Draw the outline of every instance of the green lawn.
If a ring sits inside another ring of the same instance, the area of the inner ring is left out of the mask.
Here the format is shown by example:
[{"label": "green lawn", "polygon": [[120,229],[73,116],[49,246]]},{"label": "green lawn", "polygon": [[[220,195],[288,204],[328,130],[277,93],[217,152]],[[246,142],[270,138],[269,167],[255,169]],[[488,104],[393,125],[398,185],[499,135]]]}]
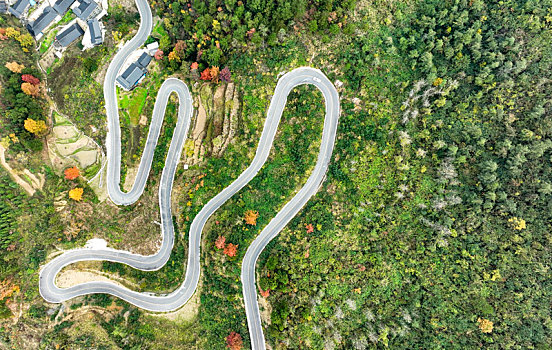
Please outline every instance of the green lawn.
[{"label": "green lawn", "polygon": [[165,36],[168,36],[168,34],[163,25],[163,23],[161,20],[153,29],[152,33],[155,38],[156,36],[159,40],[160,39]]},{"label": "green lawn", "polygon": [[56,30],[50,31],[46,37],[45,37],[40,46],[40,53],[45,53],[49,48],[53,42],[58,32],[57,28]]},{"label": "green lawn", "polygon": [[119,105],[122,110],[124,115],[129,119],[130,125],[134,126],[138,125],[139,119],[145,104],[148,93],[147,89],[142,87],[138,87],[133,91],[129,94],[125,94],[119,97]]},{"label": "green lawn", "polygon": [[146,101],[147,93],[148,95],[147,89],[138,87],[134,92],[128,103],[128,111],[130,118],[130,122],[132,126],[138,125],[139,120],[141,113]]},{"label": "green lawn", "polygon": [[[60,28],[56,28],[56,29],[49,32],[42,41],[40,45],[40,50],[39,50],[41,54],[46,52],[49,48],[53,42]],[[72,10],[69,10],[62,18],[57,24],[56,26],[60,26],[66,24],[75,18],[74,14],[73,14]]]}]

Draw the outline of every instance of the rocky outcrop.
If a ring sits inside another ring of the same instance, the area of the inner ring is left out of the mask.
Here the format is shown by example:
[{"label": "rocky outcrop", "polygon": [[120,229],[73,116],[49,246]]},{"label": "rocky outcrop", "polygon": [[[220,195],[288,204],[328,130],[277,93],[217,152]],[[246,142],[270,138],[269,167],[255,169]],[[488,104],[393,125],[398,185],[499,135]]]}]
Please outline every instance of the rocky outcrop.
[{"label": "rocky outcrop", "polygon": [[238,92],[234,88],[234,84],[230,83],[227,88],[225,102],[224,124],[223,129],[223,138],[224,142],[217,152],[220,157],[224,152],[234,137],[238,126],[239,119],[240,101]]},{"label": "rocky outcrop", "polygon": [[239,120],[240,102],[239,94],[235,88],[235,83],[219,84],[213,91],[211,84],[202,84],[193,95],[200,97],[195,100],[195,107],[197,113],[190,137],[185,145],[184,154],[186,164],[192,165],[202,161],[205,155],[222,156],[224,152],[234,137]]}]

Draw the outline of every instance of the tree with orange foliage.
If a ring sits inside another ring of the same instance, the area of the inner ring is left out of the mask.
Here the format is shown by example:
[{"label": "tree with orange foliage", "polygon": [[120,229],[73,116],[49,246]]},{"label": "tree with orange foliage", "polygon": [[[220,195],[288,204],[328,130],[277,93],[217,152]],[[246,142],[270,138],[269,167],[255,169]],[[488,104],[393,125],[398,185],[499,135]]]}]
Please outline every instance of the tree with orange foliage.
[{"label": "tree with orange foliage", "polygon": [[200,74],[198,71],[199,65],[197,62],[194,62],[190,65],[190,69],[191,75],[194,80],[198,80],[200,78]]},{"label": "tree with orange foliage", "polygon": [[218,249],[224,249],[225,245],[225,240],[226,240],[224,236],[220,236],[216,239],[215,243],[215,247]]},{"label": "tree with orange foliage", "polygon": [[21,73],[25,66],[14,61],[10,62],[5,63],[5,67],[9,69],[11,72],[16,73]]},{"label": "tree with orange foliage", "polygon": [[200,79],[203,80],[211,80],[211,75],[210,70],[211,69],[207,68],[205,70],[201,72]]},{"label": "tree with orange foliage", "polygon": [[231,332],[226,338],[227,347],[231,350],[241,350],[243,346],[243,342],[242,338],[240,334],[235,332]]},{"label": "tree with orange foliage", "polygon": [[263,291],[261,287],[259,285],[259,290],[262,297],[267,298],[270,294],[270,289],[268,289],[264,291]]},{"label": "tree with orange foliage", "polygon": [[70,198],[76,201],[80,201],[82,198],[83,192],[83,188],[77,188],[79,187],[72,189],[69,192],[69,198]]},{"label": "tree with orange foliage", "polygon": [[259,212],[253,210],[249,210],[245,213],[244,217],[246,224],[252,225],[254,226],[256,225],[256,221],[259,216]]},{"label": "tree with orange foliage", "polygon": [[218,83],[219,77],[219,68],[220,67],[215,66],[211,67],[210,72],[211,76],[211,80],[216,83]]},{"label": "tree with orange foliage", "polygon": [[20,288],[16,285],[13,283],[11,279],[4,279],[4,280],[0,282],[0,301],[5,300],[3,299],[9,298],[15,293],[19,292]]},{"label": "tree with orange foliage", "polygon": [[307,229],[306,233],[308,234],[314,232],[314,228],[312,224],[305,224],[305,228]]},{"label": "tree with orange foliage", "polygon": [[39,92],[39,87],[30,83],[26,82],[25,82],[21,84],[21,90],[26,94],[34,97],[38,96]]},{"label": "tree with orange foliage", "polygon": [[77,179],[75,178],[79,177],[80,173],[79,169],[76,167],[72,167],[65,169],[64,173],[65,177],[65,179],[72,180]]},{"label": "tree with orange foliage", "polygon": [[226,255],[230,257],[232,257],[236,256],[237,252],[238,245],[235,245],[231,243],[228,243],[222,252]]}]

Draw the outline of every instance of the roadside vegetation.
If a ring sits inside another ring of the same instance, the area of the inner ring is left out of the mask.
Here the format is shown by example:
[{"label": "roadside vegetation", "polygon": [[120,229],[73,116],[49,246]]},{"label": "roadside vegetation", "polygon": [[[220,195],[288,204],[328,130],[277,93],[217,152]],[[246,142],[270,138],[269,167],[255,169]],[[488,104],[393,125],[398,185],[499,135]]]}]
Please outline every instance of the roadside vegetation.
[{"label": "roadside vegetation", "polygon": [[[181,159],[189,168],[178,168],[173,193],[173,213],[177,238],[169,263],[159,271],[143,272],[108,262],[88,267],[127,280],[140,291],[173,291],[184,279],[189,225],[200,208],[246,168],[253,156],[278,74],[306,64],[322,69],[339,89],[342,109],[336,145],[327,178],[319,192],[266,249],[257,265],[261,309],[266,337],[273,349],[370,349],[375,348],[466,349],[546,349],[552,345],[550,272],[552,229],[552,128],[550,91],[552,55],[552,4],[549,0],[485,2],[480,0],[423,1],[327,2],[218,2],[150,3],[159,16],[151,37],[161,43],[147,79],[133,93],[120,93],[125,174],[138,163],[158,88],[167,75],[180,77],[190,85],[196,108],[206,112],[195,119]],[[133,206],[116,208],[98,200],[81,176],[57,176],[40,160],[38,138],[24,129],[24,117],[2,118],[2,138],[11,132],[38,145],[34,148],[13,143],[9,151],[28,155],[27,168],[46,174],[45,188],[29,199],[3,172],[0,190],[5,192],[0,203],[0,248],[5,264],[0,274],[5,322],[0,330],[0,341],[15,348],[32,337],[41,347],[151,349],[216,349],[250,347],[240,284],[240,264],[249,243],[305,182],[316,159],[324,114],[321,94],[309,86],[292,91],[269,160],[257,177],[212,216],[203,233],[200,305],[187,319],[174,321],[150,315],[107,295],[73,299],[65,312],[40,300],[36,287],[39,266],[54,249],[81,246],[91,237],[105,238],[111,246],[151,255],[158,237],[157,184],[176,120],[176,100],[170,103],[145,195]],[[58,107],[83,131],[103,146],[105,131],[101,78],[117,43],[131,36],[138,23],[135,15],[116,5],[107,26],[113,32],[108,44],[85,53],[67,52],[62,62],[55,63],[47,80]],[[21,91],[23,73],[44,79],[34,67],[34,58],[14,38],[0,41],[2,99],[10,90],[28,108],[37,105],[33,119],[47,121],[44,103]],[[7,47],[15,49],[8,59],[26,67],[18,74],[5,67]],[[81,188],[79,200],[72,200],[68,191]],[[23,316],[12,326],[18,307],[23,307]],[[16,109],[3,100],[5,110]],[[54,326],[38,332],[42,324]]]}]

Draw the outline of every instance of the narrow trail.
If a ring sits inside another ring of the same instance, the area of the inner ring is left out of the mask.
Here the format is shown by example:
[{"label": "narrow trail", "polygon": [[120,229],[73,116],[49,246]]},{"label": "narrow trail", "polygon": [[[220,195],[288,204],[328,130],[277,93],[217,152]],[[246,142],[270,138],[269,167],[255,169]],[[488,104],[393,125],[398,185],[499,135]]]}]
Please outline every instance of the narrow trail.
[{"label": "narrow trail", "polygon": [[99,281],[82,283],[68,288],[59,288],[55,283],[55,278],[63,267],[79,261],[108,261],[126,264],[134,268],[146,271],[158,270],[167,262],[174,244],[174,230],[170,205],[174,176],[189,129],[193,111],[192,99],[187,86],[180,80],[170,77],[161,86],[155,103],[149,132],[134,184],[128,193],[120,190],[121,142],[115,79],[125,60],[132,52],[142,46],[152,29],[152,15],[147,0],[135,0],[141,19],[137,34],[117,52],[106,73],[104,84],[105,106],[108,120],[107,147],[107,183],[108,193],[113,202],[119,205],[129,205],[137,201],[143,192],[151,167],[154,152],[161,129],[168,100],[172,93],[176,93],[179,101],[178,118],[161,177],[159,189],[159,202],[161,217],[162,245],[157,253],[146,256],[108,248],[97,249],[85,248],[67,251],[48,262],[40,271],[39,290],[43,298],[48,302],[57,303],[79,296],[97,293],[106,293],[120,298],[138,307],[155,312],[168,312],[179,308],[191,298],[197,287],[200,275],[200,253],[201,233],[209,217],[229,199],[255,177],[268,158],[289,93],[297,86],[307,84],[316,86],[324,96],[326,112],[320,150],[315,168],[306,183],[263,230],[248,249],[242,263],[242,279],[244,300],[253,349],[264,349],[265,345],[256,293],[255,264],[263,249],[300,210],[317,191],[325,177],[334,146],[340,110],[338,93],[332,84],[321,71],[307,67],[298,68],[286,74],[279,79],[267,113],[267,117],[254,158],[248,168],[233,182],[208,202],[193,220],[189,234],[189,253],[184,283],[173,292],[165,295],[137,292],[111,282]]}]

